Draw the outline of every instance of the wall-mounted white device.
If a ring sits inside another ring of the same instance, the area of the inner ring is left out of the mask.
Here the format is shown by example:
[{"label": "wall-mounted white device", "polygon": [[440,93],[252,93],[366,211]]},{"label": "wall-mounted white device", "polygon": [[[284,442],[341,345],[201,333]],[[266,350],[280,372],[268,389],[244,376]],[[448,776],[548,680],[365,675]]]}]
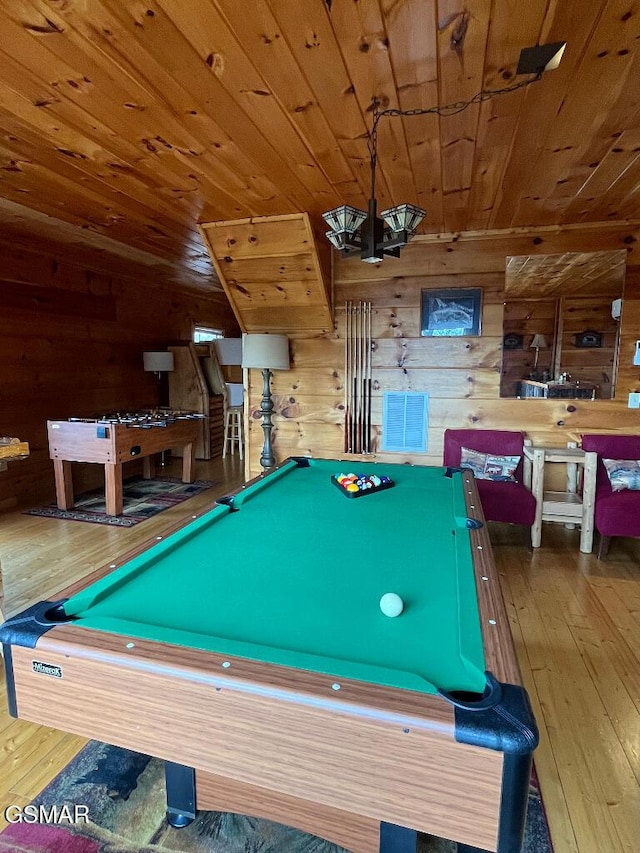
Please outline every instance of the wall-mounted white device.
[{"label": "wall-mounted white device", "polygon": [[611,304],[611,312],[613,320],[619,320],[621,316],[622,304],[622,298],[618,298],[613,300]]}]

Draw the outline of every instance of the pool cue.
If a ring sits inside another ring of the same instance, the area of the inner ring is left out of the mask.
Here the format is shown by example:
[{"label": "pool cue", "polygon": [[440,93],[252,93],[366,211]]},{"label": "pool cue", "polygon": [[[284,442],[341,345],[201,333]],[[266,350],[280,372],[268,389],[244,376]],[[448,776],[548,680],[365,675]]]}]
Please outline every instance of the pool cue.
[{"label": "pool cue", "polygon": [[366,303],[361,301],[361,317],[360,321],[361,335],[361,372],[360,383],[361,405],[361,427],[360,425],[361,441],[360,452],[365,453],[366,417],[366,386],[365,382],[366,360],[366,337],[365,333],[366,327],[365,319],[366,317]]},{"label": "pool cue", "polygon": [[363,352],[362,329],[362,302],[359,301],[356,318],[357,324],[357,364],[356,368],[357,374],[356,390],[357,396],[357,444],[356,442],[357,453],[362,453],[362,372]]},{"label": "pool cue", "polygon": [[372,306],[370,303],[369,328],[369,410],[370,432],[369,440],[370,442],[370,451],[372,448],[372,438],[371,434],[372,416],[372,391],[373,387],[372,374],[373,346],[373,339],[372,335],[373,331],[372,312]]},{"label": "pool cue", "polygon": [[357,379],[358,349],[357,318],[358,320],[357,308],[354,302],[353,313],[353,331],[354,353],[352,380],[352,390],[354,407],[353,408],[353,431],[354,439],[352,447],[352,452],[357,453],[357,430],[358,408]]},{"label": "pool cue", "polygon": [[351,377],[351,302],[345,302],[344,311],[344,327],[345,349],[344,376],[344,394],[345,402],[344,447],[345,451],[349,453],[351,449],[351,391],[350,387]]},{"label": "pool cue", "polygon": [[349,384],[350,406],[350,417],[349,428],[350,432],[349,443],[349,452],[354,453],[355,429],[354,430],[355,419],[354,370],[355,364],[355,349],[354,326],[354,311],[353,302],[351,302],[349,310],[350,322],[350,367]]},{"label": "pool cue", "polygon": [[356,403],[355,388],[354,384],[355,380],[355,360],[356,356],[355,352],[356,348],[355,335],[355,320],[354,303],[352,302],[350,308],[350,324],[351,346],[350,379],[351,415],[350,416],[350,453],[355,452],[355,421]]},{"label": "pool cue", "polygon": [[371,339],[372,333],[372,307],[370,302],[367,317],[367,445],[369,453],[371,453],[371,381],[372,355],[371,347],[373,343]]},{"label": "pool cue", "polygon": [[350,301],[345,302],[345,369],[344,383],[345,399],[345,418],[344,441],[344,448],[345,452],[350,452],[350,420],[351,416],[350,393],[350,359],[351,355],[350,348]]},{"label": "pool cue", "polygon": [[366,302],[365,347],[365,368],[364,372],[365,390],[365,425],[364,448],[365,453],[371,453],[371,302]]},{"label": "pool cue", "polygon": [[354,303],[350,302],[350,326],[351,348],[350,374],[349,381],[349,390],[351,401],[350,424],[350,452],[355,453],[355,430],[356,408],[355,381],[356,348],[355,325],[355,310]]},{"label": "pool cue", "polygon": [[349,325],[350,347],[349,378],[349,391],[350,407],[349,430],[349,452],[354,453],[355,435],[355,395],[354,391],[355,355],[355,336],[354,305],[351,301],[349,304]]},{"label": "pool cue", "polygon": [[362,402],[362,416],[361,439],[361,453],[366,452],[366,360],[367,356],[366,351],[366,302],[363,302],[361,312],[362,360],[361,394]]},{"label": "pool cue", "polygon": [[367,336],[366,332],[367,324],[367,302],[362,302],[362,317],[361,321],[362,335],[362,374],[361,385],[362,407],[362,429],[361,452],[367,452],[366,432],[367,424],[367,399],[366,376],[367,354]]}]

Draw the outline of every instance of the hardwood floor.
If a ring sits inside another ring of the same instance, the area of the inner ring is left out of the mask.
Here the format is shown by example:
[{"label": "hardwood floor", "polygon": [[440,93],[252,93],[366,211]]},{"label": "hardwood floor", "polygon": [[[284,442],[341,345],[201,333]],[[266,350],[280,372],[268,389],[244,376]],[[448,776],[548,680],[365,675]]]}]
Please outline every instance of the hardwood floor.
[{"label": "hardwood floor", "polygon": [[522,546],[519,532],[505,525],[493,525],[492,538],[523,676],[540,727],[541,741],[535,760],[556,853],[630,853],[639,849],[640,829],[640,540],[616,539],[606,562],[579,552],[579,530],[568,531],[560,524],[543,524],[542,547],[531,553]]},{"label": "hardwood floor", "polygon": [[[522,531],[505,525],[492,525],[491,534],[522,670],[541,730],[541,743],[535,759],[556,853],[636,853],[640,836],[640,540],[614,540],[606,562],[578,552],[579,531],[544,523],[541,548],[532,553],[523,546]],[[209,491],[130,529],[49,520],[12,512],[0,515],[1,551],[8,615],[55,592],[121,553],[161,533],[168,526],[211,503]],[[3,684],[0,689],[0,827],[5,806],[29,802],[82,746],[84,740],[8,717]],[[195,476],[220,481],[216,495],[233,489],[243,476],[236,456],[210,463],[199,462]]]}]

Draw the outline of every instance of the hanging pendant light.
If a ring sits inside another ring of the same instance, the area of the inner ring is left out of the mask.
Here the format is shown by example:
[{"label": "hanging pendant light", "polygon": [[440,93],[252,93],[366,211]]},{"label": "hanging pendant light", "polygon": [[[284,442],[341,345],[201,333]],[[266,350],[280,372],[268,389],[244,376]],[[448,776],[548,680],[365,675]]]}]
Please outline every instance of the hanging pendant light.
[{"label": "hanging pendant light", "polygon": [[399,257],[401,248],[411,240],[426,214],[425,210],[413,204],[405,203],[387,209],[378,216],[375,192],[377,156],[377,128],[379,120],[384,116],[414,116],[432,114],[443,116],[455,115],[473,104],[488,100],[498,95],[510,93],[541,79],[544,71],[557,68],[566,45],[562,42],[525,48],[521,52],[516,74],[535,74],[535,77],[498,90],[482,90],[468,101],[450,104],[445,106],[411,110],[389,109],[379,111],[377,99],[372,99],[373,111],[373,123],[367,142],[370,158],[371,189],[367,211],[348,205],[339,206],[322,215],[331,230],[326,232],[327,240],[345,256],[359,249],[361,260],[370,263],[378,263],[386,256]]}]

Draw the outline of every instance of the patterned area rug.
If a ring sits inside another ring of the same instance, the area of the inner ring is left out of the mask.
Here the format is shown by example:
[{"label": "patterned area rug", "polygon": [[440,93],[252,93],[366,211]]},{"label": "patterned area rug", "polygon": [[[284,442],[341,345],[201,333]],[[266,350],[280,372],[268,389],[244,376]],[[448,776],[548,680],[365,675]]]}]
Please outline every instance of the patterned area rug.
[{"label": "patterned area rug", "polygon": [[[34,801],[35,805],[47,807],[69,805],[87,806],[88,823],[48,824],[11,823],[0,835],[0,853],[143,853],[344,853],[342,848],[296,830],[264,820],[218,812],[202,812],[189,827],[178,830],[171,828],[164,819],[165,799],[163,766],[159,761],[122,749],[91,742]],[[524,853],[553,853],[539,792],[532,787],[529,800],[529,810]],[[421,840],[420,853],[455,853],[458,845],[425,836]]]},{"label": "patterned area rug", "polygon": [[75,507],[70,510],[61,510],[53,503],[49,505],[24,511],[28,514],[59,519],[81,521],[120,527],[131,527],[216,485],[213,481],[196,481],[185,485],[179,478],[158,478],[146,480],[142,478],[131,478],[123,483],[123,514],[117,517],[106,514],[104,489],[98,489],[82,494],[77,498]]}]

